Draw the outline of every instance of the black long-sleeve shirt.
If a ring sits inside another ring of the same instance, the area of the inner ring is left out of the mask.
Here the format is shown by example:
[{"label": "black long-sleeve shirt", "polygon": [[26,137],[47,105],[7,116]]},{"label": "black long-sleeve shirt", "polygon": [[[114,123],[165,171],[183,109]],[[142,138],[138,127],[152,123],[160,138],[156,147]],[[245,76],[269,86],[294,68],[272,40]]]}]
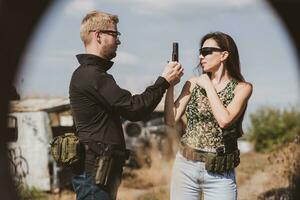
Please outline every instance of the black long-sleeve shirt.
[{"label": "black long-sleeve shirt", "polygon": [[169,84],[164,78],[159,77],[153,85],[148,87],[142,94],[136,95],[132,95],[130,92],[119,87],[112,76],[106,72],[112,67],[113,62],[106,60],[94,55],[88,54],[80,54],[76,56],[80,64],[80,65],[75,71],[72,76],[69,89],[69,95],[72,112],[76,126],[76,130],[81,141],[86,142],[91,141],[91,140],[108,144],[113,144],[120,145],[125,148],[125,142],[121,123],[120,116],[132,121],[140,120],[153,111],[160,101]]}]

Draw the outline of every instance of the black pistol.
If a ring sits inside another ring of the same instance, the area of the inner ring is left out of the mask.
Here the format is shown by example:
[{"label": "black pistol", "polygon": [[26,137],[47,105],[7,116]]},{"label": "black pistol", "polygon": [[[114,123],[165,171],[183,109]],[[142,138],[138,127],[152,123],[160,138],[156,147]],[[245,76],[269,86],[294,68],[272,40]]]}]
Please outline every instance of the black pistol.
[{"label": "black pistol", "polygon": [[178,43],[177,42],[173,42],[173,46],[172,57],[172,61],[177,61],[178,63],[179,58]]}]

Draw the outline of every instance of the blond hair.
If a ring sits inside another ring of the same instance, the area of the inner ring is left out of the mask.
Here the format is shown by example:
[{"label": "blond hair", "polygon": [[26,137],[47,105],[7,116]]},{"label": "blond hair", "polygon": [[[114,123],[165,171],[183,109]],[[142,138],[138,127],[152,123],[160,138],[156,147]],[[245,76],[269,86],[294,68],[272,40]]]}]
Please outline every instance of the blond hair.
[{"label": "blond hair", "polygon": [[91,36],[89,35],[90,31],[94,31],[105,30],[109,28],[109,25],[113,24],[117,24],[119,21],[118,16],[107,13],[96,11],[92,11],[88,13],[87,14],[83,19],[81,23],[80,30],[80,37],[84,44],[85,45],[89,44],[91,40]]}]

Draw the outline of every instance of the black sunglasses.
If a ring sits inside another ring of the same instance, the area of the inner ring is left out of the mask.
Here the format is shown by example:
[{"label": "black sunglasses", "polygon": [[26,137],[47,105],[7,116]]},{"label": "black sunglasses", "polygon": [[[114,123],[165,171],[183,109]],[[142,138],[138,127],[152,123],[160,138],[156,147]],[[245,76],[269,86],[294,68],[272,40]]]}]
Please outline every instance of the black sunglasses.
[{"label": "black sunglasses", "polygon": [[120,36],[122,34],[120,32],[113,30],[91,30],[88,32],[98,32],[111,35],[111,36],[116,37]]},{"label": "black sunglasses", "polygon": [[214,47],[202,47],[204,48],[200,48],[199,51],[199,55],[201,55],[205,57],[205,56],[213,53],[214,52],[220,52],[224,51],[220,48]]}]

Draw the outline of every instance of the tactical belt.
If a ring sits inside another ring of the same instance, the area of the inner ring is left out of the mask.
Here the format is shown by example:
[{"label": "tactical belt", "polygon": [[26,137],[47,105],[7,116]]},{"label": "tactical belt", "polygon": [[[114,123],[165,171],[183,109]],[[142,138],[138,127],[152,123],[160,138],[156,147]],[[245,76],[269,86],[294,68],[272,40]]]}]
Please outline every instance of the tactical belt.
[{"label": "tactical belt", "polygon": [[[127,160],[129,158],[130,150],[127,149],[121,150],[121,148],[118,148],[111,146],[109,150],[112,156],[117,157],[124,158],[122,159]],[[102,149],[101,144],[97,144],[99,145],[99,148],[97,149],[94,148],[96,147],[92,147],[87,144],[84,144],[84,147],[87,153],[90,153],[88,152],[95,154],[95,153],[99,155],[102,153],[100,152],[105,152]]]},{"label": "tactical belt", "polygon": [[241,155],[237,147],[235,150],[229,152],[225,151],[225,147],[218,148],[216,149],[216,153],[211,152],[207,152],[195,149],[183,144],[181,144],[179,150],[183,157],[184,157],[188,160],[196,161],[200,161],[205,163],[205,169],[210,172],[215,172],[220,173],[233,169],[239,165],[240,161],[239,155]]},{"label": "tactical belt", "polygon": [[183,157],[184,157],[188,160],[198,161],[205,162],[207,162],[206,161],[208,154],[217,155],[216,153],[207,152],[195,149],[181,143],[180,146],[179,150]]}]

